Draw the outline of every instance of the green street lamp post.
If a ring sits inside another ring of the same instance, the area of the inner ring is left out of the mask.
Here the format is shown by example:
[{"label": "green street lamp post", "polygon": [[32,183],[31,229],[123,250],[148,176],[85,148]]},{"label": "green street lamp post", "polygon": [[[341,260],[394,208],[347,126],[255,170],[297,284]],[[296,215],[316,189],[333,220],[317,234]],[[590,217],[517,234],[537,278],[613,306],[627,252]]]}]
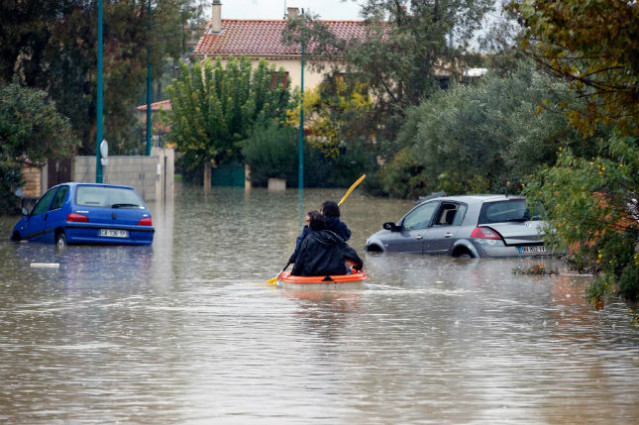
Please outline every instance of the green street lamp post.
[{"label": "green street lamp post", "polygon": [[102,48],[103,42],[103,27],[102,23],[103,19],[102,12],[102,0],[98,0],[98,17],[97,28],[98,32],[97,51],[97,83],[96,130],[96,183],[103,183],[103,174],[100,147],[103,139],[103,52]]},{"label": "green street lamp post", "polygon": [[[304,86],[305,42],[302,36],[301,49],[301,71],[300,106],[299,142],[298,170],[298,219],[300,227],[303,225],[303,203],[304,173],[304,113],[303,109],[304,105]],[[304,17],[304,9],[301,10],[302,20]]]},{"label": "green street lamp post", "polygon": [[152,16],[151,0],[148,0],[148,10],[149,26],[148,24],[149,33],[147,38],[149,41],[147,74],[147,90],[146,133],[146,155],[150,156],[151,152],[152,136],[152,115],[151,111],[152,97],[152,76],[151,53],[152,46],[150,41],[152,36],[151,32],[152,28],[151,22]]}]

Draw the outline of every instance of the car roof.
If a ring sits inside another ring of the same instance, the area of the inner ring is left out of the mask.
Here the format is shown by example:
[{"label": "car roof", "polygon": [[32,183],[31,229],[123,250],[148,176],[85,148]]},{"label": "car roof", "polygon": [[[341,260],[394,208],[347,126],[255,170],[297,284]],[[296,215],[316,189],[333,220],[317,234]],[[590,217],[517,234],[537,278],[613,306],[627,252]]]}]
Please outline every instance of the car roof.
[{"label": "car roof", "polygon": [[56,186],[58,186],[67,185],[71,187],[77,187],[86,186],[94,187],[117,188],[128,189],[135,190],[132,186],[112,184],[99,183],[77,182],[65,182],[67,183],[62,183]]},{"label": "car roof", "polygon": [[429,199],[423,202],[434,201],[452,201],[470,203],[468,204],[489,202],[505,200],[522,200],[526,197],[518,196],[507,195],[497,194],[472,194],[470,195],[445,196]]}]

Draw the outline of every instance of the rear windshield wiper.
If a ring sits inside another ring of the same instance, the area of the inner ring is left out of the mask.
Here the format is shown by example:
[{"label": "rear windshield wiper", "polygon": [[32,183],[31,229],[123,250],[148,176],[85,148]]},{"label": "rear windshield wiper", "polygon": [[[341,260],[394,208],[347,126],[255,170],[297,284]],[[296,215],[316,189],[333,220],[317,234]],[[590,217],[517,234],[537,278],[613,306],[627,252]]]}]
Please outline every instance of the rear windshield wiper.
[{"label": "rear windshield wiper", "polygon": [[111,208],[140,208],[141,206],[137,204],[127,203],[117,203],[112,205],[111,204]]}]

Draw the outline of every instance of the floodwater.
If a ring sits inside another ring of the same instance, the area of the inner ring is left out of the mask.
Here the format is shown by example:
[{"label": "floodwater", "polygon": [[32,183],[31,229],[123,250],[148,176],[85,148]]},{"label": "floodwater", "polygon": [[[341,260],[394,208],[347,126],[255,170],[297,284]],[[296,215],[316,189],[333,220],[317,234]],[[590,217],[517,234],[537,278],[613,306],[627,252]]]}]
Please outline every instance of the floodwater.
[{"label": "floodwater", "polygon": [[[614,299],[596,311],[583,296],[590,277],[564,273],[554,277],[514,275],[513,269],[540,263],[564,271],[561,264],[546,260],[467,260],[399,255],[364,255],[364,240],[384,222],[398,219],[412,204],[406,201],[365,198],[356,191],[342,207],[343,219],[353,231],[352,245],[362,253],[370,279],[361,290],[291,291],[264,283],[285,265],[299,230],[297,192],[272,193],[262,190],[217,189],[206,197],[199,189],[182,189],[173,205],[152,205],[156,235],[152,247],[115,247],[71,246],[59,252],[54,246],[8,242],[10,230],[17,218],[0,217],[0,424],[328,424],[441,424],[639,424],[639,327],[633,323],[626,304]],[[305,190],[303,211],[317,208],[324,199],[340,200],[343,190]],[[32,267],[32,263],[54,263],[58,268]]]}]

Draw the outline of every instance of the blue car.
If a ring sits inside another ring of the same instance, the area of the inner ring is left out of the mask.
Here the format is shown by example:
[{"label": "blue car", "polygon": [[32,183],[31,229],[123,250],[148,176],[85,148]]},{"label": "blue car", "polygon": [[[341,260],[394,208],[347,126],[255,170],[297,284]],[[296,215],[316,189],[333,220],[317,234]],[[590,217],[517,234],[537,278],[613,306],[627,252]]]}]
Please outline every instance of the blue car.
[{"label": "blue car", "polygon": [[23,216],[13,229],[11,240],[16,241],[26,240],[32,242],[54,243],[61,247],[70,244],[90,243],[95,244],[124,244],[149,245],[153,242],[154,230],[151,214],[143,200],[132,187],[117,185],[85,183],[64,183],[51,188],[41,197],[30,212],[23,208]]}]

